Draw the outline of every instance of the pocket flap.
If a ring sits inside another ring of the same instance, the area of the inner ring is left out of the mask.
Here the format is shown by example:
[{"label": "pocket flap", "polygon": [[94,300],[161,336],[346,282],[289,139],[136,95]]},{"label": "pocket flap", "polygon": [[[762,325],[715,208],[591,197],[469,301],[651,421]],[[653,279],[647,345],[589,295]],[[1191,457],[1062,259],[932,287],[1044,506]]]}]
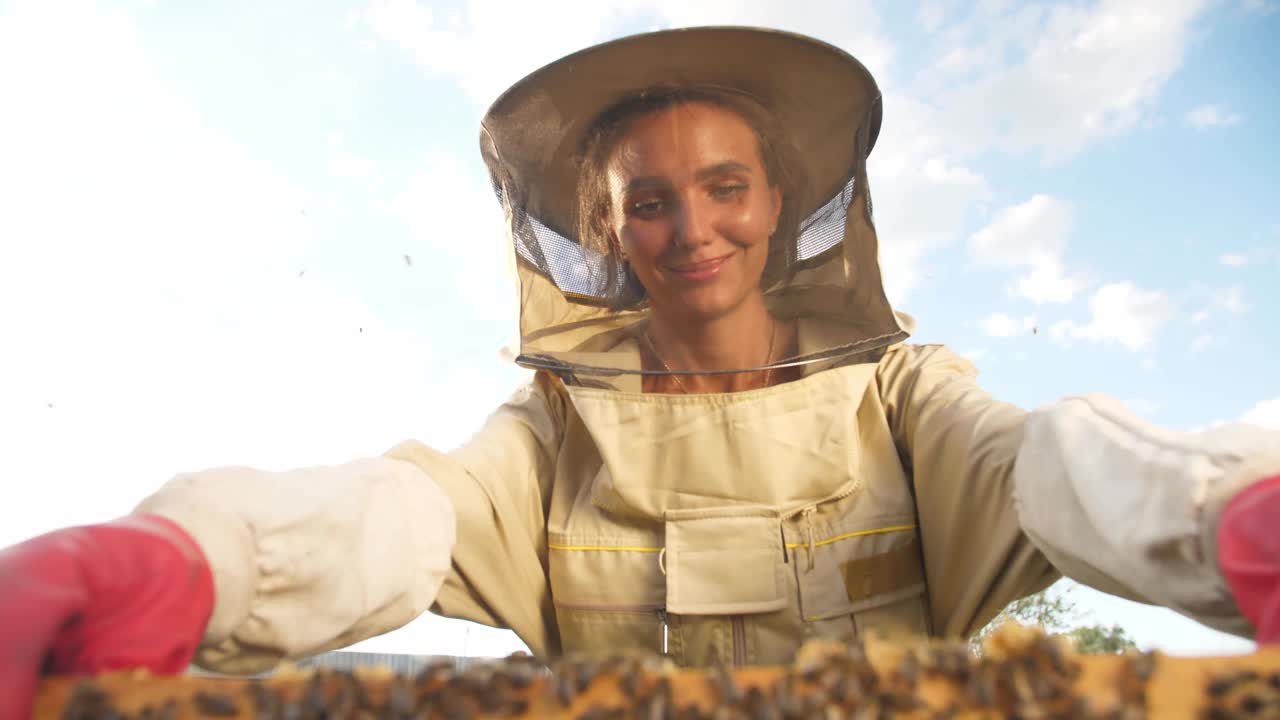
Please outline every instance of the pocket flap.
[{"label": "pocket flap", "polygon": [[782,542],[778,521],[773,517],[700,517],[666,521],[666,608],[671,613],[693,615],[731,615],[770,612],[785,608],[787,604]]}]

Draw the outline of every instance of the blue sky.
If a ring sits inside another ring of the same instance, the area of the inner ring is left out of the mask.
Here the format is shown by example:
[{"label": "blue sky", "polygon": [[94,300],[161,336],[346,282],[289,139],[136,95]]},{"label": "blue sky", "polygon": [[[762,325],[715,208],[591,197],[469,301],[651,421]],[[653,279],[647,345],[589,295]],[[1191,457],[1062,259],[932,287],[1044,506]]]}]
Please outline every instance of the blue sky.
[{"label": "blue sky", "polygon": [[[231,462],[278,470],[375,454],[408,436],[446,448],[464,439],[525,375],[498,354],[513,339],[515,311],[499,213],[476,152],[478,117],[501,89],[538,65],[593,42],[658,27],[716,23],[766,25],[813,34],[850,50],[874,71],[885,93],[885,127],[870,168],[890,294],[919,321],[919,341],[945,343],[973,358],[993,394],[1029,408],[1073,393],[1114,394],[1151,422],[1185,431],[1243,419],[1280,428],[1280,231],[1277,66],[1280,62],[1280,8],[1274,0],[1168,0],[1050,4],[623,0],[513,4],[496,0],[339,2],[0,2],[0,319],[8,348],[0,361],[1,476],[20,501],[0,506],[0,544],[63,525],[120,515],[175,472]],[[1143,609],[1073,590],[1095,620],[1122,622],[1147,644],[1194,653],[1242,647],[1161,611]],[[513,645],[507,636],[428,619],[370,643],[379,650],[500,653]]]}]

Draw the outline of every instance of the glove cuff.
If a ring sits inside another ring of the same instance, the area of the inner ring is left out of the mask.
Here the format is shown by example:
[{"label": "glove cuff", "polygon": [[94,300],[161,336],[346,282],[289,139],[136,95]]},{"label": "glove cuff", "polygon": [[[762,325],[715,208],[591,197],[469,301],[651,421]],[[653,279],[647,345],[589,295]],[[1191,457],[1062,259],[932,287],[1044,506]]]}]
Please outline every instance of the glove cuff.
[{"label": "glove cuff", "polygon": [[50,654],[52,669],[59,672],[93,673],[116,669],[144,667],[161,674],[185,671],[202,639],[215,602],[212,573],[203,553],[190,535],[172,520],[154,515],[132,515],[110,523],[73,529],[81,549],[78,568],[89,597],[88,605],[60,634]]},{"label": "glove cuff", "polygon": [[1280,642],[1280,527],[1280,475],[1259,480],[1239,493],[1226,504],[1218,524],[1217,545],[1219,566],[1240,611],[1255,627],[1257,641],[1261,643]]}]

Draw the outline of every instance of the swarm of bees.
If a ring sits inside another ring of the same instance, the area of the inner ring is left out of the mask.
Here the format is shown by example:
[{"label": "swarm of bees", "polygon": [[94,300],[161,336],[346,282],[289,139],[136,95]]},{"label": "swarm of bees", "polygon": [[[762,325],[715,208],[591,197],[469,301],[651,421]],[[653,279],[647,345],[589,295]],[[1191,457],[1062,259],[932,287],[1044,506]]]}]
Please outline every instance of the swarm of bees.
[{"label": "swarm of bees", "polygon": [[[451,663],[434,664],[412,677],[388,672],[291,671],[262,680],[217,681],[206,678],[126,678],[106,676],[69,685],[60,705],[37,704],[37,717],[160,720],[206,717],[264,720],[324,720],[335,718],[418,720],[500,717],[553,717],[586,720],[796,720],[803,718],[870,720],[882,718],[1098,718],[1132,720],[1148,717],[1183,717],[1210,720],[1233,718],[1280,718],[1280,664],[1272,654],[1248,666],[1163,657],[1149,653],[1099,657],[1077,657],[1062,640],[1014,626],[992,635],[982,656],[974,656],[965,645],[933,642],[910,646],[871,640],[848,645],[825,642],[806,644],[790,667],[678,669],[659,656],[631,655],[600,659],[568,656],[549,667],[524,654],[458,671]],[[186,688],[167,697],[136,692],[131,703],[123,702],[130,689],[148,682]],[[1180,688],[1171,700],[1170,687],[1199,681],[1199,688]]]}]

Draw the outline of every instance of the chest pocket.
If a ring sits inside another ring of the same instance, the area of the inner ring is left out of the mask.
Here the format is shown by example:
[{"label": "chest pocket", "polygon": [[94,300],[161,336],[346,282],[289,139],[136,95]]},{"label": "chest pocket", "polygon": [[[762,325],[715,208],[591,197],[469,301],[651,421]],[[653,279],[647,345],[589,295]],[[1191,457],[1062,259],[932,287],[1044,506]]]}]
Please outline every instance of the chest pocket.
[{"label": "chest pocket", "polygon": [[611,654],[622,648],[638,648],[661,653],[664,633],[665,582],[659,565],[661,549],[651,538],[587,538],[554,536],[549,546],[549,577],[563,649],[566,653]]},{"label": "chest pocket", "polygon": [[801,522],[800,532],[788,532],[787,547],[795,559],[794,566],[800,591],[801,613],[810,633],[817,636],[847,640],[872,633],[883,633],[891,637],[898,637],[928,634],[929,620],[924,570],[914,517],[883,518],[873,523],[862,521],[856,526],[840,523],[824,527],[805,517]]}]

